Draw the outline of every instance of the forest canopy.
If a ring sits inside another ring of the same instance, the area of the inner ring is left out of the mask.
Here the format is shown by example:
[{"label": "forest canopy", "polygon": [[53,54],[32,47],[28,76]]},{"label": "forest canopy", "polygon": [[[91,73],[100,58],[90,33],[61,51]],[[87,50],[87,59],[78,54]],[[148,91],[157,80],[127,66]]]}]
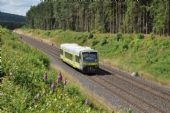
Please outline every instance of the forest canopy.
[{"label": "forest canopy", "polygon": [[96,31],[105,32],[116,33],[120,32],[125,33],[143,33],[147,34],[151,33],[163,35],[170,35],[170,0],[43,0],[36,6],[32,6],[30,10],[27,13],[27,19],[29,26],[33,28],[48,29],[48,30],[55,29],[62,29],[66,30],[67,29],[75,31],[89,31],[87,32],[98,30]]}]

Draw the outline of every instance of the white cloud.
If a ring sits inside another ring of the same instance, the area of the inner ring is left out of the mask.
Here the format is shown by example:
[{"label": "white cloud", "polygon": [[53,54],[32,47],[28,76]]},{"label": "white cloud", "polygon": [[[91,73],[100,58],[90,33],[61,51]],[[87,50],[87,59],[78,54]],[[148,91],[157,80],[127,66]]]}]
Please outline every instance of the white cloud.
[{"label": "white cloud", "polygon": [[39,0],[0,0],[0,10],[1,12],[5,12],[15,14],[23,15],[25,16],[27,11],[30,9],[30,6],[35,5],[36,5],[41,1]]}]

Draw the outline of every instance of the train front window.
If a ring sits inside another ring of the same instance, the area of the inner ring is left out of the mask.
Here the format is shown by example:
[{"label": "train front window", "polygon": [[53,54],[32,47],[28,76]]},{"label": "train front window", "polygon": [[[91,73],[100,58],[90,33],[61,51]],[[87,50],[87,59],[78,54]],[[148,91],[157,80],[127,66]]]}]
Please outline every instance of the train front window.
[{"label": "train front window", "polygon": [[97,60],[97,52],[84,52],[82,53],[83,57],[83,61],[86,62],[96,62]]}]

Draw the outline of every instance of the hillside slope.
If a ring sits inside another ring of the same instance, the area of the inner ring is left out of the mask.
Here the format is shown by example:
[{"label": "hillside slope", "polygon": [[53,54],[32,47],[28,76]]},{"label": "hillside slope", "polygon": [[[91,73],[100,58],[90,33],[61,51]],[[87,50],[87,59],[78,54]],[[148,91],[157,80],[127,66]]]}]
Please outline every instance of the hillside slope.
[{"label": "hillside slope", "polygon": [[[37,50],[30,47],[17,39],[17,37],[9,31],[0,27],[1,51],[2,53],[0,59],[0,64],[2,64],[0,67],[0,113],[10,113],[14,112],[23,113],[36,113],[40,112],[45,113],[54,113],[52,112],[58,113],[62,112],[67,113],[69,112],[74,113],[76,112],[81,113],[85,111],[88,113],[105,113],[108,112],[100,108],[95,107],[91,102],[89,105],[84,103],[86,98],[82,96],[77,87],[70,81],[64,84],[65,77],[61,78],[60,76],[60,82],[55,81],[59,80],[57,72],[56,72],[49,67],[50,65],[49,59],[43,54]],[[2,62],[1,61],[2,56]],[[62,74],[59,75],[62,76]]]},{"label": "hillside slope", "polygon": [[1,25],[10,29],[13,29],[21,26],[25,24],[26,22],[26,17],[18,15],[12,14],[1,12],[0,13],[0,25]]}]

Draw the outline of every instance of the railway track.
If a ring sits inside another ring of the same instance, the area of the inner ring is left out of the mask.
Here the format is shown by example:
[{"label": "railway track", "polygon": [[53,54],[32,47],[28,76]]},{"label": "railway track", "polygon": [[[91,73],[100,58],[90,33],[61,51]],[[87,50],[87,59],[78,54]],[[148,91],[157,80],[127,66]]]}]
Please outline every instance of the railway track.
[{"label": "railway track", "polygon": [[[114,96],[120,100],[123,105],[127,107],[131,107],[134,111],[134,112],[151,113],[170,113],[170,88],[166,88],[162,86],[156,84],[136,77],[132,77],[127,73],[114,69],[104,65],[100,64],[100,71],[96,75],[86,76],[82,76],[83,74],[74,69],[72,69],[68,70],[73,72],[72,73],[79,75],[81,75],[81,77],[93,82],[100,87],[102,87],[110,96]],[[24,42],[28,43],[32,46],[39,49],[54,59],[60,62],[59,57],[59,50],[57,47],[53,46],[23,35],[21,35]],[[61,62],[62,65],[68,68],[70,68],[70,67],[66,65],[67,64]]]}]

